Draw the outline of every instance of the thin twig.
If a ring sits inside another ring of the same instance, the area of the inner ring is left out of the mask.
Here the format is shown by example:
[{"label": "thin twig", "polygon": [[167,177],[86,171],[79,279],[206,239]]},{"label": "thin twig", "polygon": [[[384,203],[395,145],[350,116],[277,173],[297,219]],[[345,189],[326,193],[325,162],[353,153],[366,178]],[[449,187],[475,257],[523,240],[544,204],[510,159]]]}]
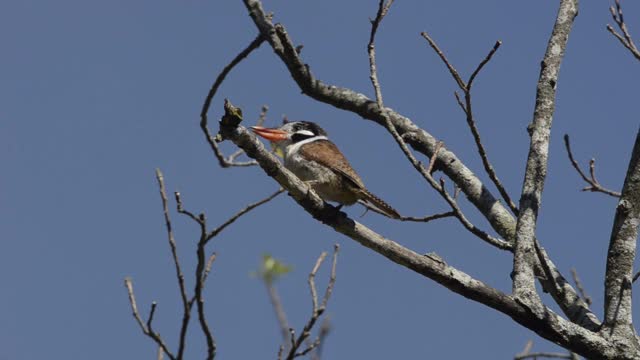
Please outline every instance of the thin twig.
[{"label": "thin twig", "polygon": [[240,217],[254,209],[270,201],[283,192],[285,192],[283,188],[277,189],[277,191],[263,199],[254,203],[250,204],[244,208],[239,211],[222,224],[207,234],[206,237],[205,244],[220,233],[220,232],[240,218]]},{"label": "thin twig", "polygon": [[416,217],[404,216],[400,218],[400,221],[415,222],[428,222],[439,219],[449,217],[455,216],[455,212],[453,211],[449,211],[447,212],[439,213],[423,217]]},{"label": "thin twig", "polygon": [[183,303],[183,307],[186,307],[188,302],[187,297],[187,293],[185,285],[184,276],[179,261],[177,251],[177,247],[174,236],[169,214],[168,203],[163,175],[160,169],[156,169],[156,176],[159,186],[160,193],[162,201],[163,211],[168,235],[168,239],[170,246],[180,290],[181,298]]},{"label": "thin twig", "polygon": [[202,280],[203,283],[206,283],[206,281],[212,268],[213,263],[215,260],[217,256],[216,252],[212,253],[207,261]]},{"label": "thin twig", "polygon": [[279,348],[279,349],[277,357],[278,360],[282,360],[282,358],[284,350],[284,345],[281,345]]},{"label": "thin twig", "polygon": [[619,198],[622,194],[619,192],[613,191],[606,188],[601,185],[598,181],[595,176],[595,159],[591,159],[589,163],[590,174],[591,178],[587,177],[580,167],[574,157],[571,149],[569,135],[565,133],[564,138],[565,147],[571,164],[585,182],[590,185],[585,187],[581,191],[599,192],[615,197]]},{"label": "thin twig", "polygon": [[256,161],[238,162],[233,162],[234,159],[228,159],[224,157],[214,137],[208,129],[208,120],[207,115],[213,99],[218,89],[230,71],[253,51],[259,47],[266,39],[260,34],[227,65],[223,69],[219,74],[214,82],[205,99],[200,116],[201,117],[200,126],[221,167],[225,168],[233,166],[242,167],[255,165]]},{"label": "thin twig", "polygon": [[395,0],[388,0],[385,5],[385,0],[380,0],[377,13],[375,19],[371,20],[372,27],[370,34],[370,39],[368,45],[368,49],[370,64],[370,80],[372,81],[377,101],[379,107],[383,112],[382,102],[383,104],[379,82],[377,78],[376,62],[375,57],[375,37],[379,26],[383,18],[385,17],[394,1]]},{"label": "thin twig", "polygon": [[620,41],[621,44],[629,50],[636,59],[640,60],[640,52],[634,42],[627,28],[623,15],[620,0],[615,0],[615,7],[611,6],[610,11],[613,19],[622,33],[622,35],[615,31],[615,30],[611,25],[607,24],[607,30]]},{"label": "thin twig", "polygon": [[[176,358],[168,348],[161,337],[159,333],[154,332],[150,330],[150,327],[146,326],[141,317],[138,310],[133,288],[132,279],[128,277],[124,280],[127,290],[130,304],[132,309],[133,315],[136,321],[140,327],[143,333],[154,341],[167,355],[171,360],[175,360]],[[150,324],[152,319],[153,312],[155,311],[155,303],[153,303],[148,323]]]},{"label": "thin twig", "polygon": [[460,76],[457,71],[449,61],[446,57],[442,51],[435,42],[426,32],[421,32],[421,36],[426,39],[429,44],[432,48],[445,64],[454,79],[460,88],[466,90],[467,86]]},{"label": "thin twig", "polygon": [[[384,1],[380,0],[376,18],[372,22],[372,26],[370,38],[368,46],[368,51],[370,66],[370,78],[375,91],[378,108],[381,109],[382,115],[385,119],[388,131],[390,132],[406,156],[416,169],[430,184],[433,188],[441,194],[450,205],[456,214],[456,216],[463,224],[468,229],[477,236],[500,248],[510,247],[509,243],[492,237],[485,232],[478,229],[466,219],[456,202],[436,180],[432,177],[431,173],[434,167],[438,152],[443,146],[442,142],[438,142],[431,158],[427,169],[418,161],[409,149],[403,138],[398,134],[397,130],[390,120],[383,103],[380,85],[377,78],[377,73],[375,57],[375,37],[379,24],[387,13],[391,4],[383,5]],[[459,77],[453,67],[449,67],[453,75]],[[431,41],[432,45],[433,44],[437,50],[437,46]],[[439,54],[443,54],[440,50]]]},{"label": "thin twig", "polygon": [[336,279],[336,270],[338,253],[340,249],[339,243],[334,245],[334,250],[331,270],[329,282],[327,287],[326,287],[324,296],[320,307],[324,310],[326,307],[329,299],[333,291],[335,285]]},{"label": "thin twig", "polygon": [[[197,262],[195,274],[194,296],[187,302],[189,311],[196,302],[199,322],[207,343],[207,359],[212,360],[215,356],[217,348],[214,336],[206,318],[204,310],[204,299],[203,292],[206,280],[211,270],[212,265],[216,257],[215,252],[206,259],[205,252],[207,243],[216,236],[223,230],[245,214],[259,206],[268,202],[284,191],[281,187],[280,189],[266,198],[247,206],[235,214],[218,227],[210,232],[207,231],[207,220],[204,214],[196,215],[184,208],[180,193],[176,192],[175,194],[178,212],[187,216],[196,222],[200,228],[200,239],[197,246]],[[187,328],[183,326],[185,334]],[[183,324],[189,323],[187,319]]]},{"label": "thin twig", "polygon": [[264,283],[265,283],[271,304],[273,308],[277,318],[283,340],[282,351],[283,352],[290,347],[289,346],[285,346],[290,338],[290,329],[286,314],[279,295],[276,289],[272,280],[265,279]]},{"label": "thin twig", "polygon": [[439,141],[438,141],[435,147],[435,149],[431,158],[429,164],[427,168],[427,172],[428,174],[432,174],[437,159],[437,155],[439,151],[443,146],[443,142]]},{"label": "thin twig", "polygon": [[476,144],[477,150],[480,156],[485,170],[491,180],[514,215],[518,216],[518,209],[515,203],[498,177],[494,168],[490,162],[485,148],[482,142],[472,109],[472,100],[471,91],[473,83],[479,73],[492,58],[502,44],[502,41],[497,41],[484,59],[480,63],[473,72],[466,83],[462,79],[458,73],[453,67],[443,52],[425,31],[421,35],[425,38],[450,71],[455,81],[464,95],[464,104],[457,92],[453,92],[458,104],[465,114],[467,123]]},{"label": "thin twig", "polygon": [[493,47],[487,55],[480,63],[474,71],[470,77],[467,83],[469,93],[475,78],[486,64],[490,61],[493,56],[497,51],[502,44],[501,40],[497,40]]},{"label": "thin twig", "polygon": [[592,302],[592,298],[587,294],[579,277],[575,268],[572,268],[571,271],[572,276],[577,289],[580,295],[587,305],[591,306]]},{"label": "thin twig", "polygon": [[205,285],[205,281],[210,270],[206,270],[215,258],[210,256],[208,262],[205,258],[205,247],[207,242],[206,219],[204,215],[201,215],[201,232],[200,239],[197,246],[197,262],[195,276],[194,295],[196,302],[199,322],[207,343],[207,360],[213,360],[217,350],[215,339],[209,326],[204,311],[204,301],[203,292]]},{"label": "thin twig", "polygon": [[322,252],[315,264],[311,272],[308,277],[308,282],[310,289],[312,301],[312,310],[313,314],[317,313],[319,309],[318,308],[318,302],[317,291],[315,283],[315,276],[325,258],[326,258],[327,254],[326,252]]},{"label": "thin twig", "polygon": [[312,301],[312,313],[299,336],[296,338],[294,329],[290,328],[291,340],[291,345],[286,360],[292,360],[297,357],[305,355],[321,345],[319,337],[310,345],[302,351],[298,351],[302,344],[310,335],[313,328],[317,321],[324,312],[334,287],[336,279],[336,271],[337,257],[339,250],[339,245],[335,244],[331,272],[329,282],[325,290],[325,293],[321,305],[318,305],[317,291],[315,284],[315,276],[319,268],[328,254],[324,251],[317,260],[309,276],[308,281],[311,293]]},{"label": "thin twig", "polygon": [[189,302],[183,273],[180,264],[177,252],[177,246],[175,240],[169,215],[168,204],[163,174],[160,169],[156,169],[156,177],[159,185],[162,202],[164,216],[168,235],[168,239],[178,281],[181,298],[183,306],[183,313],[182,322],[179,339],[179,345],[177,355],[177,359],[182,359],[184,353],[186,341],[186,334],[190,318],[191,305]]},{"label": "thin twig", "polygon": [[[426,223],[443,218],[455,216],[455,214],[452,210],[447,212],[439,213],[422,217],[405,216],[401,216],[398,220],[405,222],[422,222]],[[362,216],[366,215],[366,211],[372,211],[381,214],[381,215],[386,215],[380,211],[376,208],[364,202],[359,203],[366,208],[365,212]]]}]

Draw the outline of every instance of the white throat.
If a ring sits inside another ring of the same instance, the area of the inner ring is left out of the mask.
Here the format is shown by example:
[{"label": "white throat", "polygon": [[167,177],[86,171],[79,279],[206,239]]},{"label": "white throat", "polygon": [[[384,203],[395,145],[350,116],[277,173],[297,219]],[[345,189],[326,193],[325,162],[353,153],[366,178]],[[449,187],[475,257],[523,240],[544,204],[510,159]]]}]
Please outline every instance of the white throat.
[{"label": "white throat", "polygon": [[302,146],[309,143],[320,140],[327,140],[329,139],[325,136],[314,136],[316,137],[309,138],[290,145],[287,147],[285,157],[289,157],[298,152],[301,146]]}]

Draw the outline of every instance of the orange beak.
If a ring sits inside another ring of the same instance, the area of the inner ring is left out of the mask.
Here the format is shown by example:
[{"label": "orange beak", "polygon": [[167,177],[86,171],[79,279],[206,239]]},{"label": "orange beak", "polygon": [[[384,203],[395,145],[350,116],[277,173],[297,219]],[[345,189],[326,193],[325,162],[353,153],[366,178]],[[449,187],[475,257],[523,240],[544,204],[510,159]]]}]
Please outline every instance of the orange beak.
[{"label": "orange beak", "polygon": [[282,130],[273,128],[266,128],[259,126],[252,126],[251,128],[253,132],[262,137],[272,142],[277,142],[285,140],[289,137],[288,133]]}]

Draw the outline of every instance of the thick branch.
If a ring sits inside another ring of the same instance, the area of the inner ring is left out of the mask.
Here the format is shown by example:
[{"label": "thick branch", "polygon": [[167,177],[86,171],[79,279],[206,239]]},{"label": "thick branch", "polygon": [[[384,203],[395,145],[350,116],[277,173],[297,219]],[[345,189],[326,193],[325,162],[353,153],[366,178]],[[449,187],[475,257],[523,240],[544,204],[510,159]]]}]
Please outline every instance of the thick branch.
[{"label": "thick branch", "polygon": [[421,255],[397,243],[378,234],[372,230],[348,217],[331,205],[327,204],[311,189],[282,165],[279,160],[267,151],[259,140],[245,128],[224,120],[221,123],[220,135],[224,138],[230,140],[245,151],[248,156],[258,161],[260,167],[290,193],[293,199],[316,219],[392,261],[439,283],[452,291],[497,310],[511,317],[517,322],[534,331],[541,336],[587,357],[607,359],[614,357],[614,350],[604,339],[593,333],[565,320],[547,308],[542,315],[533,313],[514,298],[497,290],[459,270],[448,265],[436,255]]},{"label": "thick branch", "polygon": [[565,52],[569,34],[578,11],[578,0],[562,0],[560,6],[554,27],[542,62],[540,75],[537,87],[536,102],[533,120],[529,127],[531,141],[519,207],[520,211],[517,222],[514,261],[513,292],[517,299],[539,305],[540,299],[535,288],[534,266],[536,257],[535,244],[536,224],[546,177],[550,134],[555,104],[556,87],[561,63]]},{"label": "thick branch", "polygon": [[[283,25],[272,25],[269,15],[265,13],[259,0],[243,0],[252,19],[260,32],[265,36],[275,53],[283,62],[302,91],[310,97],[338,108],[352,112],[362,117],[373,121],[386,128],[386,121],[376,103],[364,95],[349,89],[326,84],[312,75],[309,68],[301,59]],[[484,216],[499,235],[511,242],[515,239],[516,220],[510,213],[491,193],[471,170],[449,149],[444,148],[437,152],[437,161],[442,165],[441,170],[455,182],[468,199]],[[597,318],[580,298],[576,291],[557,269],[549,257],[539,259],[551,271],[553,276],[541,277],[540,280],[545,290],[549,292],[571,320],[590,329],[598,329],[599,323]],[[425,130],[419,128],[408,118],[386,107],[386,112],[394,127],[406,143],[429,158],[433,156],[438,140]]]},{"label": "thick branch", "polygon": [[633,274],[633,265],[635,258],[637,237],[640,223],[640,132],[638,132],[623,187],[621,197],[617,206],[608,252],[605,282],[605,307],[604,328],[613,331],[618,332],[631,338],[634,333],[632,322],[631,286]]}]

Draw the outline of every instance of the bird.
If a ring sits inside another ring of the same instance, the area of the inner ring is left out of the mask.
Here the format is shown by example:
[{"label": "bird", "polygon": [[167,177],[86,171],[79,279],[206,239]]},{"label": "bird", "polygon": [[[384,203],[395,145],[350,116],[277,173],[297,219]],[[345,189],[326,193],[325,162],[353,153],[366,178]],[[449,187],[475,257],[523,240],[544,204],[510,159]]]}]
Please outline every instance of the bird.
[{"label": "bird", "polygon": [[327,132],[317,124],[309,121],[295,121],[286,123],[277,128],[267,128],[260,126],[251,126],[252,131],[263,138],[269,140],[276,154],[284,159],[284,166],[311,187],[323,200],[337,203],[341,205],[352,205],[359,202],[379,213],[393,219],[401,219],[400,214],[391,206],[368,190],[359,176],[336,145],[328,139]]}]

